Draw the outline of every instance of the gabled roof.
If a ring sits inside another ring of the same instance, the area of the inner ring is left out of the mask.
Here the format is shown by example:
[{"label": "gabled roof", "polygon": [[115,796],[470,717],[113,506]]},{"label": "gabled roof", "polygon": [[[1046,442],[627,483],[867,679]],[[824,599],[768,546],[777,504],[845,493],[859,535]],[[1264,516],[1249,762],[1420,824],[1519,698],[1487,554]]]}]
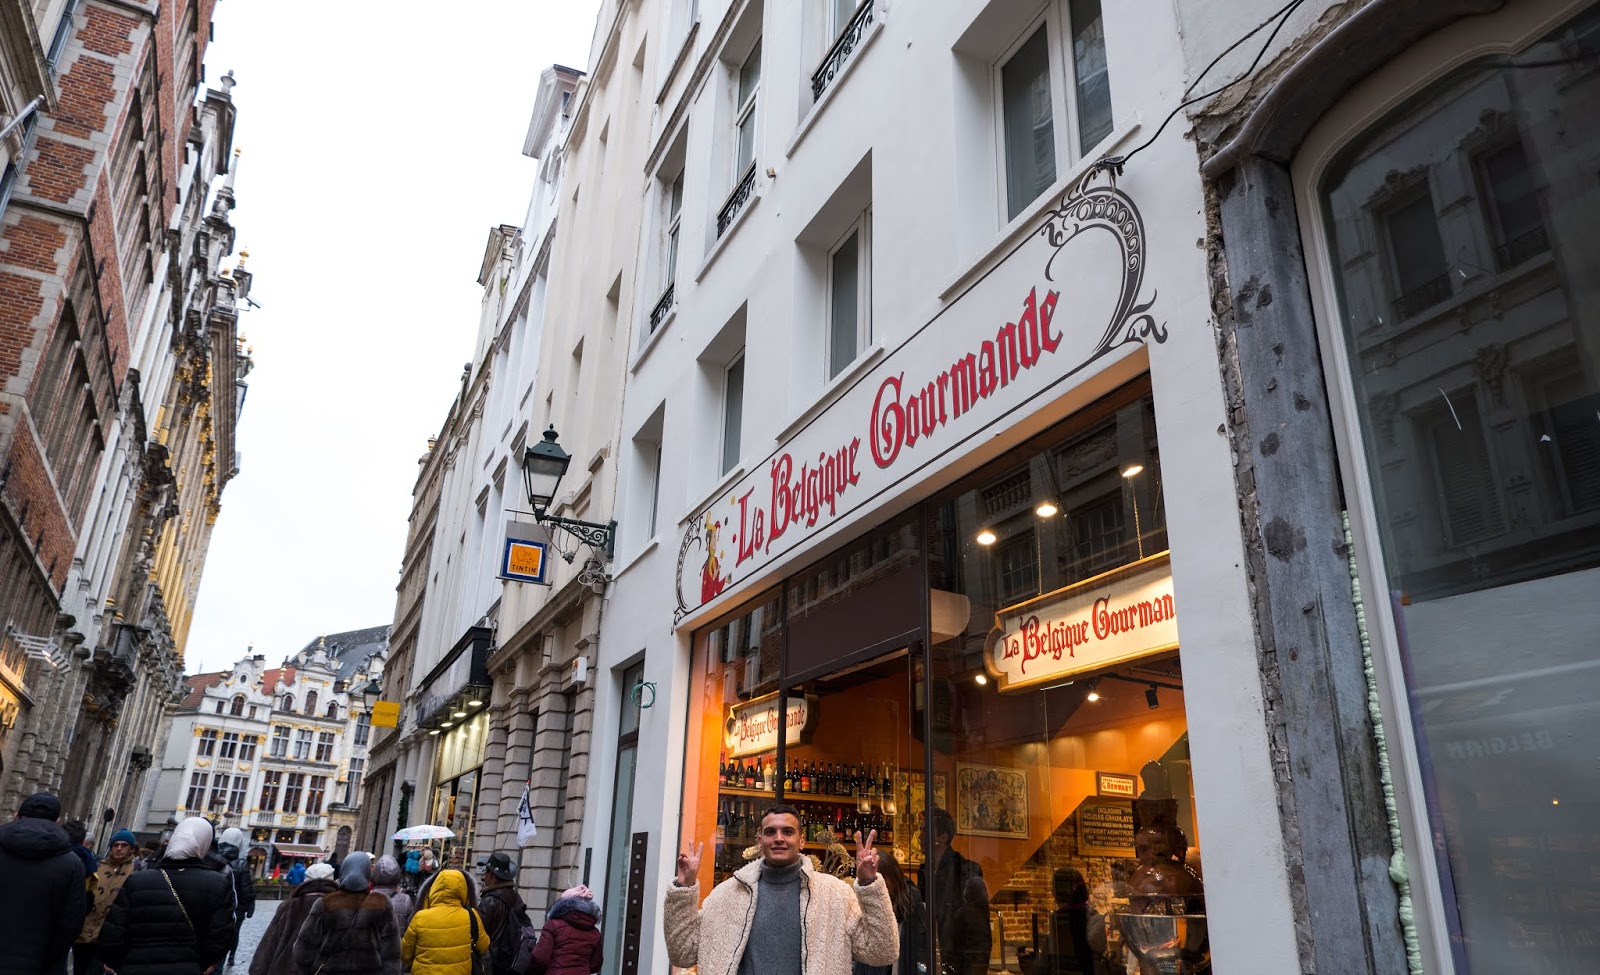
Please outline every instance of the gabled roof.
[{"label": "gabled roof", "polygon": [[222,682],[230,674],[229,670],[191,675],[185,678],[185,695],[180,704],[180,710],[194,710],[198,709],[204,697],[206,690]]},{"label": "gabled roof", "polygon": [[264,693],[269,696],[273,695],[280,680],[287,685],[293,685],[295,680],[296,672],[295,668],[291,666],[266,670],[263,674],[261,686]]},{"label": "gabled roof", "polygon": [[386,624],[357,630],[328,634],[310,641],[299,653],[308,655],[314,651],[321,640],[330,657],[337,661],[340,679],[348,680],[358,673],[363,671],[369,658],[387,650],[390,626]]}]

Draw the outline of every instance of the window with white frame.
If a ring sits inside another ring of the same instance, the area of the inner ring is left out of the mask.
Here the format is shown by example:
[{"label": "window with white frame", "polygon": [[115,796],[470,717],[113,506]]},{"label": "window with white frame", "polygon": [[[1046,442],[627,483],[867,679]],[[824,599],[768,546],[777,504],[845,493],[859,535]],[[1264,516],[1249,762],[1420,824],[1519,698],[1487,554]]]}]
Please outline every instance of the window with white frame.
[{"label": "window with white frame", "polygon": [[313,733],[311,729],[298,729],[296,735],[294,746],[294,759],[303,761],[310,758],[311,752]]},{"label": "window with white frame", "polygon": [[[1003,196],[1006,220],[1012,219],[1054,184],[1062,161],[1085,154],[1110,132],[1112,123],[1108,66],[1099,0],[1070,0],[1049,5],[1043,18],[1034,22],[997,62],[995,84],[1001,144]],[[1063,117],[1057,113],[1070,104],[1072,110]],[[1069,64],[1068,72],[1056,67]]]},{"label": "window with white frame", "polygon": [[320,732],[318,736],[314,761],[325,763],[333,761],[334,753],[335,735],[330,732]]},{"label": "window with white frame", "polygon": [[829,323],[827,349],[827,375],[830,380],[836,377],[860,356],[871,341],[869,213],[864,213],[829,254]]},{"label": "window with white frame", "polygon": [[735,153],[734,178],[736,185],[754,165],[757,139],[758,115],[757,106],[761,77],[762,41],[758,38],[753,47],[738,69],[735,120]]},{"label": "window with white frame", "polygon": [[236,732],[225,732],[222,736],[218,757],[224,759],[232,759],[236,757],[240,735]]},{"label": "window with white frame", "polygon": [[277,758],[287,758],[290,735],[290,730],[287,726],[279,725],[273,727],[273,734],[270,749],[270,757]]},{"label": "window with white frame", "polygon": [[665,288],[671,288],[675,285],[681,226],[681,213],[684,175],[681,171],[670,185],[667,194],[667,208],[664,256],[664,276]]},{"label": "window with white frame", "polygon": [[648,536],[653,538],[657,535],[658,527],[662,466],[662,445],[659,439],[650,446],[654,449],[647,455],[650,465],[648,473],[649,483]]},{"label": "window with white frame", "polygon": [[288,813],[299,813],[305,780],[307,776],[303,773],[288,773],[283,795],[282,811]]},{"label": "window with white frame", "polygon": [[725,367],[723,377],[722,414],[722,439],[720,473],[727,474],[739,463],[741,450],[743,409],[745,378],[745,353],[741,350]]},{"label": "window with white frame", "polygon": [[186,795],[185,810],[199,810],[203,809],[208,778],[208,774],[204,772],[192,772],[190,786]]},{"label": "window with white frame", "polygon": [[251,762],[255,760],[257,751],[257,737],[253,735],[245,735],[242,740],[240,745],[239,756],[240,761]]},{"label": "window with white frame", "polygon": [[859,6],[859,0],[826,0],[829,16],[829,37],[837,38],[849,25]]},{"label": "window with white frame", "polygon": [[205,729],[200,733],[197,751],[197,755],[203,757],[210,757],[214,755],[218,740],[218,732],[214,729]]},{"label": "window with white frame", "polygon": [[244,813],[247,803],[247,792],[249,780],[249,776],[237,775],[233,777],[227,808],[230,813]]},{"label": "window with white frame", "polygon": [[276,811],[283,775],[281,771],[269,771],[264,772],[259,804],[260,811],[267,812]]}]

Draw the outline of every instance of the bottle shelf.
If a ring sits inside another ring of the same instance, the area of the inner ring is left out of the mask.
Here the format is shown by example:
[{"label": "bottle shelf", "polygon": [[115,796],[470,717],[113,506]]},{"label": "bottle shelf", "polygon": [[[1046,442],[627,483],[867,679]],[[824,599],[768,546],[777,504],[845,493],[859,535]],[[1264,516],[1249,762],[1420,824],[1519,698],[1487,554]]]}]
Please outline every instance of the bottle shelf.
[{"label": "bottle shelf", "polygon": [[[859,797],[842,796],[802,792],[784,792],[783,802],[812,802],[832,805],[857,806],[864,801],[870,804],[880,806],[885,802],[882,798],[874,795]],[[723,795],[768,798],[777,801],[777,792],[761,789],[748,789],[743,787],[719,786],[718,792]]]}]

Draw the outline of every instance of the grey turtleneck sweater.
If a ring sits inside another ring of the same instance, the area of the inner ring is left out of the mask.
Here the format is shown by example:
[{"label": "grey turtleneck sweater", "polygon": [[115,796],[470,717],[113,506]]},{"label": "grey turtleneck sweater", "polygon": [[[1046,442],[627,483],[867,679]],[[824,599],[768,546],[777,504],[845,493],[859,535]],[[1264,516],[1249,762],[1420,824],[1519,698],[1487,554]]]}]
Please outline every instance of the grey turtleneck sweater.
[{"label": "grey turtleneck sweater", "polygon": [[802,865],[799,861],[787,867],[774,867],[763,863],[756,895],[755,915],[750,934],[738,970],[738,975],[801,975],[802,930],[801,919],[801,893]]}]

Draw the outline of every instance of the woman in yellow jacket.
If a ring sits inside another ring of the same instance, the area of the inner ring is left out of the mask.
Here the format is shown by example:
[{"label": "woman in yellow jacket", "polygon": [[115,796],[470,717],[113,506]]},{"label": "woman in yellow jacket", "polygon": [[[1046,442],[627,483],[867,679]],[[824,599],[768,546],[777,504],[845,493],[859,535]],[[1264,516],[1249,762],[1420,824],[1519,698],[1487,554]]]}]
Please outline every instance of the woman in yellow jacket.
[{"label": "woman in yellow jacket", "polygon": [[[420,899],[423,906],[413,917],[404,935],[402,943],[402,963],[412,975],[471,975],[473,952],[483,957],[483,967],[487,970],[491,936],[481,916],[468,906],[476,901],[468,876],[460,870],[446,869],[437,872],[429,881]],[[475,925],[477,936],[475,943],[471,932]]]}]

